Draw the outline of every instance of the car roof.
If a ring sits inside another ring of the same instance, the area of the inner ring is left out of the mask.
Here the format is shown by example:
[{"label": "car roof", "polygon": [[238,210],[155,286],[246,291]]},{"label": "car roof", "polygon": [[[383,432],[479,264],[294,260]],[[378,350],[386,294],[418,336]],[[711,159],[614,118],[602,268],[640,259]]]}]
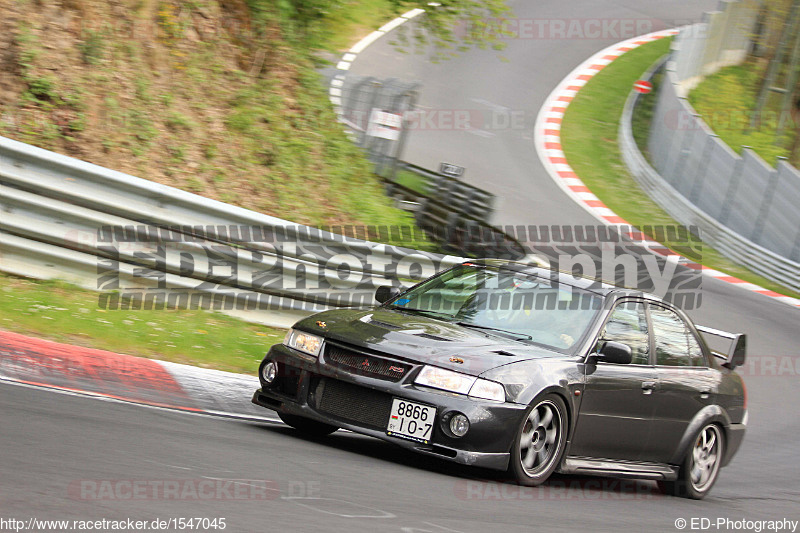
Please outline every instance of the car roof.
[{"label": "car roof", "polygon": [[574,275],[570,272],[545,268],[539,264],[492,258],[484,258],[465,261],[462,265],[482,266],[512,271],[552,279],[554,273],[558,277],[557,282],[595,293],[602,296],[615,298],[628,297],[644,298],[659,302],[664,302],[658,296],[636,289],[617,286],[601,279]]}]

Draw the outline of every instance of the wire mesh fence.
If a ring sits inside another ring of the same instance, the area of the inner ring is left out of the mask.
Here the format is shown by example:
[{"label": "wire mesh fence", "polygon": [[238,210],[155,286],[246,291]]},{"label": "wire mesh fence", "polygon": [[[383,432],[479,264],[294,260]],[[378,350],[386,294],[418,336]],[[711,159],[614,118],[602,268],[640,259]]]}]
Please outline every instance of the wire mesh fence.
[{"label": "wire mesh fence", "polygon": [[393,79],[382,80],[372,77],[364,77],[348,76],[344,81],[341,119],[351,130],[355,141],[366,153],[375,166],[376,173],[385,178],[393,178],[396,171],[396,165],[401,156],[408,132],[405,122],[406,118],[415,108],[420,84]]}]

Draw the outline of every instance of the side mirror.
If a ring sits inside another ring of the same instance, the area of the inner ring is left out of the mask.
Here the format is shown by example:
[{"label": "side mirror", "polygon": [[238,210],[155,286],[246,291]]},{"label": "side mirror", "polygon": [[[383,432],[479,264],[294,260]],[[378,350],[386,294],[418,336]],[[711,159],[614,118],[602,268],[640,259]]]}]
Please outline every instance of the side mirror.
[{"label": "side mirror", "polygon": [[376,289],[375,298],[379,303],[383,303],[396,297],[401,293],[400,289],[394,287],[388,286],[381,286]]},{"label": "side mirror", "polygon": [[608,340],[598,354],[601,361],[617,364],[630,364],[632,360],[632,351],[629,345]]}]

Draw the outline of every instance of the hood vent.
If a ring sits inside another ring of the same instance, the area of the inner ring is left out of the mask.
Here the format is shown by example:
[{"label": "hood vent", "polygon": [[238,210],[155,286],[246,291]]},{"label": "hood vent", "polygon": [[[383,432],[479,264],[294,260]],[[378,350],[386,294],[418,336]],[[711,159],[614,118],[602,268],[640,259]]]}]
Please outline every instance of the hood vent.
[{"label": "hood vent", "polygon": [[388,329],[396,330],[397,329],[402,329],[403,326],[401,326],[384,322],[377,320],[373,318],[369,322],[370,324]]},{"label": "hood vent", "polygon": [[360,318],[359,321],[388,329],[394,330],[398,329],[402,329],[402,326],[400,326],[380,321],[373,318],[373,314],[371,313]]},{"label": "hood vent", "polygon": [[420,334],[415,334],[416,336],[425,338],[438,341],[452,342],[454,340],[453,339],[441,337],[425,333],[418,333]]}]

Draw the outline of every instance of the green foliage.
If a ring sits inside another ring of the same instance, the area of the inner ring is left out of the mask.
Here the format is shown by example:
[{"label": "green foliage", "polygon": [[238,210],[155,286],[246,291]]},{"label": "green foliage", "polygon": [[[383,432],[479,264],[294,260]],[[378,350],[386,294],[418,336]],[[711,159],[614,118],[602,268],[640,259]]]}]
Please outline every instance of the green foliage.
[{"label": "green foliage", "polygon": [[432,60],[445,59],[472,48],[501,50],[505,48],[504,38],[510,36],[505,21],[514,14],[504,0],[440,0],[437,7],[428,6],[426,2],[413,2],[414,6],[427,10],[425,16],[419,18],[418,24],[414,26],[402,25],[398,31],[397,45],[403,47],[416,46],[418,51],[429,45],[433,46],[434,50]]},{"label": "green foliage", "polygon": [[82,41],[77,44],[83,61],[88,65],[97,65],[102,59],[105,44],[102,32],[98,31],[89,30],[84,33]]},{"label": "green foliage", "polygon": [[51,101],[55,99],[56,95],[54,91],[55,81],[51,76],[32,76],[27,79],[30,94],[34,96],[36,99],[44,101]]},{"label": "green foliage", "polygon": [[38,40],[29,24],[22,23],[19,27],[15,42],[19,49],[18,56],[18,63],[24,74],[28,72],[33,66],[40,53]]},{"label": "green foliage", "polygon": [[272,13],[275,5],[280,17],[289,24],[293,35],[312,48],[341,48],[345,43],[342,28],[373,27],[382,18],[418,7],[426,11],[426,16],[418,18],[419,26],[413,32],[403,25],[397,32],[398,38],[395,43],[400,49],[415,48],[421,49],[430,44],[434,47],[434,58],[441,59],[473,47],[503,49],[505,33],[502,21],[513,14],[504,0],[440,0],[437,6],[430,6],[428,0],[362,0],[355,2],[344,0],[278,0],[274,3],[270,0],[246,0],[253,11],[262,15]]},{"label": "green foliage", "polygon": [[742,150],[742,146],[749,146],[769,164],[775,166],[778,157],[789,157],[790,149],[797,134],[796,128],[791,117],[787,117],[783,136],[776,144],[776,132],[779,120],[782,95],[772,94],[761,114],[761,121],[756,129],[748,131],[749,120],[756,102],[761,72],[755,63],[747,63],[742,65],[727,67],[708,77],[689,94],[689,101],[695,109],[721,139],[739,154]]},{"label": "green foliage", "polygon": [[192,120],[182,113],[178,111],[172,111],[166,115],[165,123],[167,127],[174,131],[189,131],[195,126]]},{"label": "green foliage", "polygon": [[394,181],[398,184],[414,191],[422,195],[426,194],[428,187],[428,183],[424,177],[416,173],[405,170],[398,170],[397,174]]}]

